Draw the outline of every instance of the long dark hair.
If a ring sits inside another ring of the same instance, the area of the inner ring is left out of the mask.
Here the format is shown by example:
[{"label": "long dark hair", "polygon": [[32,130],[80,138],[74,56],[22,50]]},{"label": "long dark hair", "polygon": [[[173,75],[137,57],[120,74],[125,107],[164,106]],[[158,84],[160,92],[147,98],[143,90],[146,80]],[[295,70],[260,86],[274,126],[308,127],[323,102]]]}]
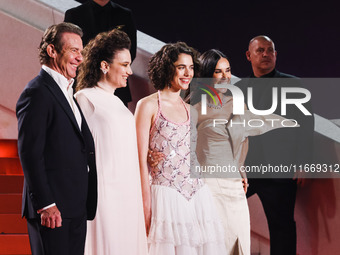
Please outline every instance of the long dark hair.
[{"label": "long dark hair", "polygon": [[[215,71],[216,66],[218,62],[221,58],[225,58],[229,61],[226,55],[222,52],[216,49],[210,49],[202,54],[199,58],[200,64],[200,73],[199,77],[202,78],[212,78]],[[190,91],[188,90],[185,97],[185,101],[192,104],[193,105],[199,102],[200,102],[202,92],[203,91],[199,90],[196,83],[193,83],[190,87]],[[212,84],[208,84],[212,86],[213,86],[213,82]],[[230,91],[226,93],[230,94]]]},{"label": "long dark hair", "polygon": [[217,64],[220,59],[223,58],[227,59],[229,61],[225,54],[220,51],[216,49],[210,49],[202,54],[199,59],[201,64],[201,70],[200,77],[205,78],[212,78]]}]

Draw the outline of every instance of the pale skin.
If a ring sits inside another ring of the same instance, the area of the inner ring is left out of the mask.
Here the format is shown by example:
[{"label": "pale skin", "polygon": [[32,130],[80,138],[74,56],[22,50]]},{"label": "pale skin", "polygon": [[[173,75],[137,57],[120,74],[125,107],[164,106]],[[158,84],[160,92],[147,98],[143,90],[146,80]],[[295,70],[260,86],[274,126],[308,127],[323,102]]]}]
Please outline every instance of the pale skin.
[{"label": "pale skin", "polygon": [[82,41],[80,36],[76,34],[66,32],[62,34],[61,41],[63,46],[60,52],[58,52],[53,44],[49,44],[46,49],[47,53],[50,57],[50,61],[46,65],[52,69],[59,73],[65,77],[69,80],[75,77],[77,69],[83,60],[81,52],[83,49]]},{"label": "pale skin", "polygon": [[[156,117],[158,109],[158,99],[157,92],[140,100],[137,105],[135,114],[137,134],[137,140],[140,166],[144,212],[147,236],[149,232],[151,221],[151,196],[147,158],[148,158],[149,142],[149,136],[151,127]],[[194,67],[192,58],[190,55],[181,53],[178,57],[178,60],[174,64],[176,70],[173,78],[171,82],[171,88],[166,87],[161,91],[162,105],[162,113],[173,122],[180,123],[187,121],[187,113],[183,106],[182,100],[180,97],[180,91],[183,89],[187,89],[194,75]],[[186,106],[188,110],[189,105]]]},{"label": "pale skin", "polygon": [[44,210],[39,210],[38,213],[40,214],[41,220],[41,225],[46,227],[49,228],[53,229],[57,227],[61,227],[62,225],[62,219],[61,214],[57,206],[54,206]]},{"label": "pale skin", "polygon": [[133,73],[131,69],[131,57],[130,53],[128,49],[122,49],[124,50],[117,51],[114,56],[111,64],[105,61],[101,61],[101,66],[102,74],[100,79],[97,84],[97,86],[106,91],[113,94],[117,88],[126,87],[127,85],[127,80],[129,76]]}]

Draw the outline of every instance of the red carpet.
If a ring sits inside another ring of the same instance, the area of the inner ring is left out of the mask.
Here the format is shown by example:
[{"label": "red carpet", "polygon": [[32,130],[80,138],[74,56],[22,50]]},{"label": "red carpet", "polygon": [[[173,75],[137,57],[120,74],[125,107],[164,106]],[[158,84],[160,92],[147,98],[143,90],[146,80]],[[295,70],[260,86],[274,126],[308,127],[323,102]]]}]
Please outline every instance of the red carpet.
[{"label": "red carpet", "polygon": [[0,255],[26,255],[31,254],[27,231],[26,220],[21,218],[21,196],[23,184],[23,174],[17,152],[17,140],[0,140]]}]

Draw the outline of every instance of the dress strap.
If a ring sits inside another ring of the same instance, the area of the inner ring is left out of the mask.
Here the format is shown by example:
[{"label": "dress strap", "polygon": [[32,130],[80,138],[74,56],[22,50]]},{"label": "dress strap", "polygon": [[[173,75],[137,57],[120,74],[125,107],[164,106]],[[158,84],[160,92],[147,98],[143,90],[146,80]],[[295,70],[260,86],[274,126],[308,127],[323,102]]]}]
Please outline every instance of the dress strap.
[{"label": "dress strap", "polygon": [[160,95],[160,91],[158,89],[158,96],[157,100],[158,104],[158,109],[157,114],[154,120],[150,129],[150,133],[149,134],[151,135],[157,121],[158,120],[161,113]]},{"label": "dress strap", "polygon": [[190,114],[183,99],[181,97],[181,101],[186,111],[188,121],[190,121]]},{"label": "dress strap", "polygon": [[161,110],[161,95],[160,90],[157,91],[158,95],[158,112],[162,111]]},{"label": "dress strap", "polygon": [[190,114],[185,104],[185,103],[181,97],[180,98],[182,104],[186,112],[187,118],[187,120],[185,122],[181,123],[177,123],[173,121],[172,121],[165,116],[162,112],[161,107],[161,94],[159,89],[158,92],[158,107],[159,111],[157,115],[157,117],[158,119],[159,115],[162,115],[163,118],[169,122],[179,125],[186,125],[189,121],[190,123]]}]

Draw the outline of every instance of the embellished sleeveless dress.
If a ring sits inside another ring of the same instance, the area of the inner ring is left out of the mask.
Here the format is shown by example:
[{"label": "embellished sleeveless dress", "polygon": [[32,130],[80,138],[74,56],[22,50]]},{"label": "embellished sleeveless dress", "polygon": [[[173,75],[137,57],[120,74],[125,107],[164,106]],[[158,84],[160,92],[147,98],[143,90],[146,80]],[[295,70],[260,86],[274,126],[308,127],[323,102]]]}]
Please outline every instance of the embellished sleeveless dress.
[{"label": "embellished sleeveless dress", "polygon": [[152,178],[151,193],[152,199],[152,214],[151,225],[148,240],[150,255],[222,255],[226,254],[224,239],[224,232],[222,224],[220,220],[209,189],[200,178],[190,178],[190,116],[184,102],[182,102],[187,114],[187,121],[183,123],[176,123],[166,118],[162,113],[160,93],[158,91],[158,112],[150,132],[149,146],[151,150],[162,152],[165,157],[158,165],[150,169],[150,173]]}]

